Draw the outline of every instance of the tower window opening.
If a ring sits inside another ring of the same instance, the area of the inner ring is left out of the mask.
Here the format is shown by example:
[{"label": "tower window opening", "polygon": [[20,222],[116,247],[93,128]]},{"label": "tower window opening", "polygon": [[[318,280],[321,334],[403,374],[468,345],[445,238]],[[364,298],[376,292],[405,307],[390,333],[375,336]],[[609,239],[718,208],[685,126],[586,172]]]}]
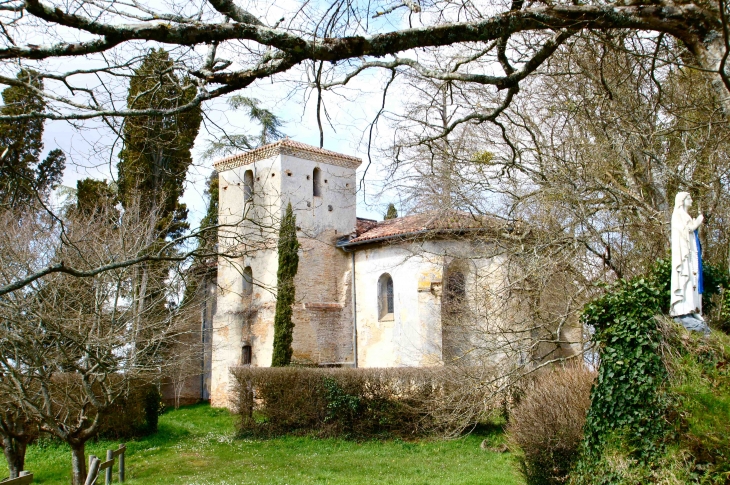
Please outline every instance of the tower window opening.
[{"label": "tower window opening", "polygon": [[313,173],[313,196],[317,197],[321,196],[321,170],[318,168],[314,168]]},{"label": "tower window opening", "polygon": [[251,345],[245,345],[243,346],[242,347],[242,356],[241,361],[242,365],[251,365],[252,357],[252,349]]},{"label": "tower window opening", "polygon": [[244,202],[249,202],[253,200],[254,191],[253,170],[247,170],[244,174]]}]

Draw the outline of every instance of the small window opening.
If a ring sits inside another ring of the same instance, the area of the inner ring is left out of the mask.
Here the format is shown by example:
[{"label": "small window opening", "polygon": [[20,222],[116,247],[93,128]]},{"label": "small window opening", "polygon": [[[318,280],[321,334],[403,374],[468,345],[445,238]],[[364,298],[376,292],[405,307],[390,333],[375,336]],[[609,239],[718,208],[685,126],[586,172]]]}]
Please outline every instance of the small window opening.
[{"label": "small window opening", "polygon": [[453,314],[461,312],[466,298],[466,283],[464,273],[457,271],[449,271],[447,274],[446,283],[443,295],[443,301],[444,311],[447,313]]},{"label": "small window opening", "polygon": [[242,365],[249,365],[251,364],[252,356],[252,349],[251,345],[244,345],[242,348]]},{"label": "small window opening", "polygon": [[319,168],[315,168],[313,172],[313,196],[317,197],[322,195],[321,194],[321,171]]},{"label": "small window opening", "polygon": [[252,270],[250,266],[246,266],[243,271],[242,278],[242,296],[246,304],[250,303],[253,293],[253,277]]},{"label": "small window opening", "polygon": [[329,182],[328,181],[326,178],[324,181],[325,184]]},{"label": "small window opening", "polygon": [[253,200],[254,191],[253,172],[252,170],[247,170],[244,174],[244,202],[248,202]]},{"label": "small window opening", "polygon": [[333,211],[333,207],[332,205],[328,205],[328,211],[332,212]]},{"label": "small window opening", "polygon": [[379,317],[380,320],[392,320],[394,312],[394,289],[392,277],[386,273],[379,278],[378,287],[378,295]]},{"label": "small window opening", "polygon": [[287,170],[286,173],[287,176],[292,176],[292,172],[289,170]]},{"label": "small window opening", "polygon": [[273,172],[271,175],[272,178],[276,176],[275,175]]}]

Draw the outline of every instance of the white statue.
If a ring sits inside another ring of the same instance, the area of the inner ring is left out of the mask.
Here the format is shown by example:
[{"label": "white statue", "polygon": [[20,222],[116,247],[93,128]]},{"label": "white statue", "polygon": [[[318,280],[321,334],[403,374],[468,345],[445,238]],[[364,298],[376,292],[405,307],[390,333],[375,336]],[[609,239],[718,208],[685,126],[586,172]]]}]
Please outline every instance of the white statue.
[{"label": "white statue", "polygon": [[671,284],[670,315],[676,317],[686,316],[691,320],[695,319],[704,322],[701,315],[702,311],[702,273],[701,248],[697,231],[704,219],[702,213],[696,218],[692,218],[686,210],[692,205],[692,198],[688,192],[679,192],[676,196],[673,214],[671,220],[671,263],[672,267]]}]

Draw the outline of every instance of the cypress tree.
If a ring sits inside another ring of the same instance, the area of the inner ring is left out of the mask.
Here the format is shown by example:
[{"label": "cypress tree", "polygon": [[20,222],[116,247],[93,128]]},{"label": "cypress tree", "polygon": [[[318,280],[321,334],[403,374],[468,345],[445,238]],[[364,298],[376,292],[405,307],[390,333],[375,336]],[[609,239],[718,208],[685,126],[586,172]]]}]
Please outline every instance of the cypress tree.
[{"label": "cypress tree", "polygon": [[[40,162],[40,156],[43,149],[44,120],[40,118],[25,119],[0,121],[0,201],[0,205],[17,207],[28,203],[37,196],[46,197],[52,188],[60,183],[66,160],[64,153],[59,149],[52,150],[44,161]],[[7,87],[1,92],[3,104],[0,108],[0,114],[11,116],[45,111],[46,103],[42,97],[21,85]],[[23,69],[17,75],[18,80],[42,90],[44,84],[36,71]]]},{"label": "cypress tree", "polygon": [[389,203],[386,213],[384,216],[384,220],[394,219],[398,217],[398,213],[393,203]]},{"label": "cypress tree", "polygon": [[299,258],[298,253],[299,244],[296,233],[296,220],[290,201],[280,227],[278,245],[277,296],[274,326],[274,339],[272,363],[273,367],[289,365],[292,357],[293,324],[292,319],[292,309],[295,299],[295,292],[294,279],[298,269]]},{"label": "cypress tree", "polygon": [[[138,196],[144,211],[159,210],[161,238],[178,236],[188,228],[186,206],[178,200],[183,196],[185,176],[192,161],[191,149],[199,130],[202,114],[200,107],[174,114],[131,117],[125,120],[123,132],[124,147],[119,155],[118,174],[119,198],[125,207]],[[176,76],[174,63],[165,49],[152,49],[131,77],[127,100],[129,109],[155,109],[166,110],[173,109],[191,102],[197,94],[196,86],[189,78]]]}]

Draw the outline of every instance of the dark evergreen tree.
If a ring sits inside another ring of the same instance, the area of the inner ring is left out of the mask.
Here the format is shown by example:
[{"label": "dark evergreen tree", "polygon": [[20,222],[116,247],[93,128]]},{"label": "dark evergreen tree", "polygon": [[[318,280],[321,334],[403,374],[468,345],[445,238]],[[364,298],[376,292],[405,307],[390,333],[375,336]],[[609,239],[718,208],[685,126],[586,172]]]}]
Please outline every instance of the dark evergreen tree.
[{"label": "dark evergreen tree", "polygon": [[[38,196],[45,197],[60,181],[65,165],[66,157],[60,149],[52,150],[45,160],[39,164],[40,155],[43,149],[42,139],[44,126],[43,120],[38,118],[0,121],[0,205],[15,206],[28,202]],[[45,102],[42,97],[22,86],[10,86],[2,91],[3,105],[0,109],[1,115],[18,115],[33,112],[42,112],[45,108]],[[44,85],[33,70],[21,70],[16,79],[42,90]]]},{"label": "dark evergreen tree", "polygon": [[279,234],[278,247],[277,295],[274,325],[274,337],[272,367],[290,365],[292,354],[292,346],[294,325],[292,321],[292,309],[295,299],[295,288],[294,281],[298,268],[299,259],[298,254],[299,244],[296,233],[296,219],[290,202],[288,203],[284,217],[281,222]]},{"label": "dark evergreen tree", "polygon": [[398,217],[398,213],[393,203],[389,203],[386,213],[384,216],[384,220],[394,219]]},{"label": "dark evergreen tree", "polygon": [[206,214],[202,219],[200,225],[201,231],[199,247],[207,249],[211,249],[217,244],[218,238],[218,231],[216,226],[218,225],[219,199],[219,179],[218,172],[214,170],[209,177],[207,183],[207,187],[205,193],[208,199],[208,204]]},{"label": "dark evergreen tree", "polygon": [[86,215],[92,215],[97,213],[106,207],[115,205],[117,201],[116,193],[112,186],[105,180],[101,181],[90,178],[88,178],[77,181],[76,204],[76,210]]},{"label": "dark evergreen tree", "polygon": [[[185,177],[192,160],[190,151],[197,136],[202,118],[201,108],[197,107],[174,115],[130,117],[125,120],[123,131],[124,147],[119,156],[118,173],[119,197],[124,207],[138,198],[143,205],[142,210],[159,210],[161,237],[178,237],[187,227],[187,208],[179,200],[183,193]],[[189,103],[196,96],[196,86],[187,77],[179,78],[174,71],[174,63],[166,51],[153,49],[146,57],[131,79],[127,100],[129,109],[152,109],[169,110]]]}]

